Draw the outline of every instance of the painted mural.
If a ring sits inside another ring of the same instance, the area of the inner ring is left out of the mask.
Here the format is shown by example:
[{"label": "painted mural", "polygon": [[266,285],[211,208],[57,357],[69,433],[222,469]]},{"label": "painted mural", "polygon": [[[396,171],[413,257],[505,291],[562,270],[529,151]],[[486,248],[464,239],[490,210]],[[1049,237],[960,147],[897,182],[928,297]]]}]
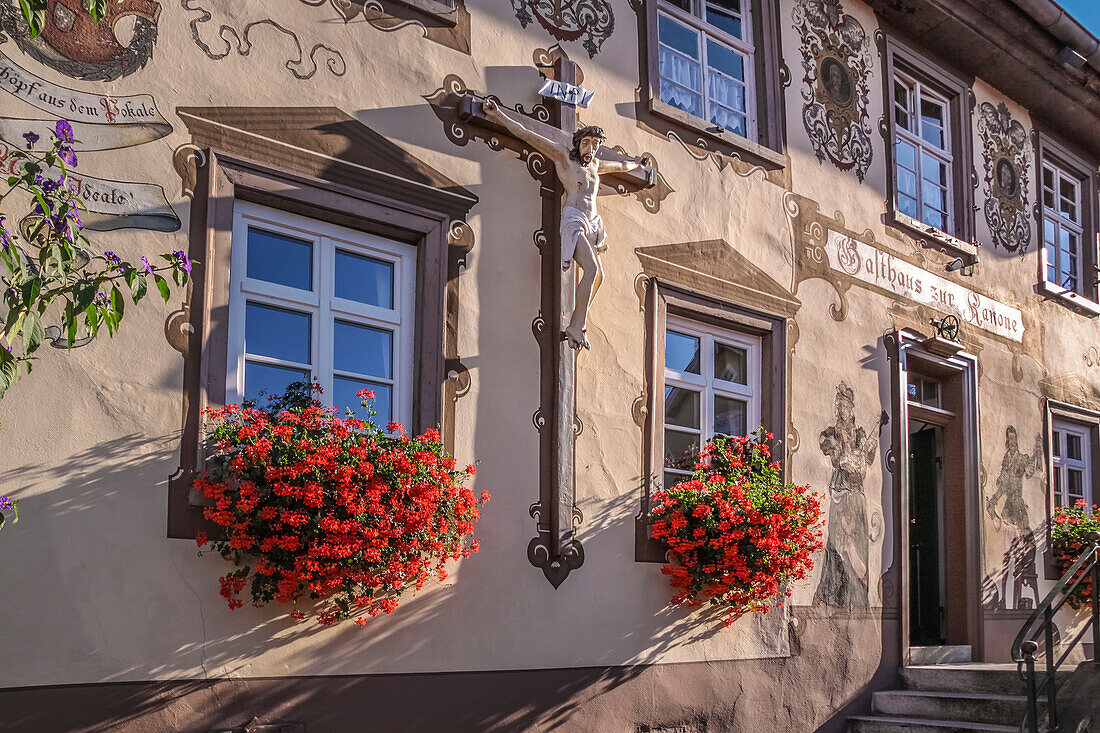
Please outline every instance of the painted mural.
[{"label": "painted mural", "polygon": [[258,36],[265,43],[280,43],[293,49],[286,54],[285,68],[299,80],[312,79],[322,67],[335,76],[343,76],[347,69],[342,53],[326,43],[319,41],[312,43],[306,52],[301,32],[286,26],[269,17],[261,17],[245,22],[237,21],[236,16],[216,7],[206,0],[180,0],[183,10],[198,14],[190,19],[190,29],[193,42],[211,60],[221,60],[234,53],[246,58],[251,53]]},{"label": "painted mural", "polygon": [[870,40],[860,23],[853,17],[845,13],[839,0],[797,0],[793,12],[794,27],[799,36],[803,71],[803,122],[819,163],[827,159],[841,171],[854,171],[859,181],[863,181],[873,157],[872,132],[868,111],[869,95],[869,80],[872,64]]},{"label": "painted mural", "polygon": [[[1018,433],[1016,426],[1010,425],[1005,430],[1005,451],[996,481],[996,491],[986,499],[985,509],[1003,543],[1003,569],[996,600],[989,604],[996,608],[1034,608],[1038,603],[1036,560],[1037,548],[1024,496],[1024,480],[1033,476],[1041,468],[1044,454],[1042,436],[1036,434],[1033,452],[1029,455],[1020,451]],[[1012,580],[1012,606],[1008,605],[1008,584],[1010,576]],[[1030,594],[1031,598],[1022,598],[1025,591]]]},{"label": "painted mural", "polygon": [[[6,4],[0,6],[3,12],[3,29],[17,41],[14,46],[0,46],[0,99],[10,96],[26,105],[26,112],[17,112],[18,104],[4,104],[5,115],[0,118],[0,142],[5,148],[21,147],[24,133],[48,140],[58,118],[69,120],[78,141],[74,147],[77,152],[108,150],[140,145],[163,138],[172,131],[172,127],[159,111],[153,96],[146,94],[120,96],[82,91],[55,84],[25,68],[5,51],[21,49],[29,56],[57,70],[86,80],[96,78],[103,81],[106,67],[93,71],[89,59],[100,59],[105,64],[120,63],[118,58],[92,54],[77,40],[62,44],[59,40],[47,58],[43,57],[39,46],[30,46],[17,42],[27,28],[20,15],[17,24],[11,17],[19,12]],[[173,232],[181,227],[181,222],[169,203],[161,186],[153,183],[112,180],[89,175],[81,168],[70,176],[86,206],[83,222],[87,230],[98,231],[137,228]],[[74,33],[92,20],[85,9],[56,3],[51,5],[50,24],[63,26]],[[138,7],[144,7],[156,16],[160,9],[128,3],[117,7],[136,12]],[[0,34],[0,45],[7,40]],[[78,17],[68,18],[70,11]],[[104,24],[96,28],[110,28]]]},{"label": "painted mural", "polygon": [[[108,3],[103,21],[95,24],[81,0],[48,0],[44,29],[38,37],[31,39],[29,29],[19,10],[17,0],[0,0],[0,30],[11,36],[19,49],[39,62],[73,78],[88,81],[111,81],[131,74],[145,66],[152,56],[158,33],[157,25],[161,8],[155,0],[122,0]],[[129,37],[124,46],[117,35],[127,21],[133,21]]]},{"label": "painted mural", "polygon": [[820,451],[831,460],[833,469],[828,488],[827,537],[821,577],[814,596],[814,603],[839,608],[866,608],[869,604],[869,555],[872,532],[868,514],[864,484],[868,470],[875,458],[878,441],[878,430],[884,423],[882,417],[872,430],[857,425],[854,391],[844,381],[837,386],[835,401],[835,423],[820,433]]},{"label": "painted mural", "polygon": [[526,28],[531,22],[536,22],[558,41],[581,41],[590,58],[594,57],[604,43],[614,31],[614,15],[608,0],[511,0],[514,12],[522,27]]},{"label": "painted mural", "polygon": [[977,129],[983,148],[984,182],[983,192],[985,196],[984,214],[994,246],[1013,252],[1026,253],[1031,240],[1031,225],[1028,214],[1028,173],[1030,162],[1028,135],[1019,121],[1013,120],[1004,102],[996,106],[984,101],[977,110]]}]

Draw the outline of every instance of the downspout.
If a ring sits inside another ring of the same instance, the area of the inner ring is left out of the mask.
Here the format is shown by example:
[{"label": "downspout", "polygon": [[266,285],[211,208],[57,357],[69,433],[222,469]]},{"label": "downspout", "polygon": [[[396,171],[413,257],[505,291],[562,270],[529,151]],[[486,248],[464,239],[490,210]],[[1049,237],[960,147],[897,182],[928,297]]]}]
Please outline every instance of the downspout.
[{"label": "downspout", "polygon": [[1100,41],[1053,0],[1012,0],[1015,4],[1064,45],[1057,55],[1059,61],[1077,68],[1087,65],[1100,73]]}]

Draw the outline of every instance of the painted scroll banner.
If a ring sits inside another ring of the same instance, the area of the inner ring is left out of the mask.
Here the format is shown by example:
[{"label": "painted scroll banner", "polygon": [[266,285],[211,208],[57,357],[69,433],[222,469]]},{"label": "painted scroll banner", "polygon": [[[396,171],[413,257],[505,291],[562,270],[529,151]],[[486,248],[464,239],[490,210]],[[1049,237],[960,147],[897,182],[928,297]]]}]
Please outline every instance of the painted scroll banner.
[{"label": "painted scroll banner", "polygon": [[[172,131],[171,126],[158,110],[152,96],[146,94],[118,97],[80,92],[51,83],[27,71],[0,52],[0,88],[12,95],[57,118],[67,119],[72,125],[76,139],[80,141],[77,150],[105,150],[138,145],[164,137]],[[24,132],[33,132],[47,141],[54,124],[53,120],[20,119],[5,117],[0,119],[0,138],[18,145]]]},{"label": "painted scroll banner", "polygon": [[882,250],[833,230],[829,230],[825,250],[832,268],[872,286],[945,313],[956,315],[960,320],[999,336],[1019,342],[1023,339],[1023,324],[1021,311],[925,270]]},{"label": "painted scroll banner", "polygon": [[[94,231],[110,231],[127,228],[136,228],[166,232],[177,231],[181,225],[180,220],[168,202],[163,188],[156,184],[107,180],[70,172],[69,177],[77,194],[83,201],[82,223],[86,229]],[[61,171],[54,171],[54,177],[59,176]]]}]

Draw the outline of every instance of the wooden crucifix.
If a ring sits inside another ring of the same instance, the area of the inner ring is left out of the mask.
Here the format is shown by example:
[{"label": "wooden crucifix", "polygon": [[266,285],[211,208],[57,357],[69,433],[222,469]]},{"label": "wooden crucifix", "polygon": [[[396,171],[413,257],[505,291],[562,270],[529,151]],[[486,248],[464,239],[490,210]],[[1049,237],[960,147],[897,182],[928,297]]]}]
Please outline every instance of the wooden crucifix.
[{"label": "wooden crucifix", "polygon": [[[655,177],[645,157],[634,160],[613,151],[600,151],[605,136],[599,127],[577,127],[576,107],[564,99],[591,99],[591,93],[577,93],[577,65],[563,56],[555,61],[554,76],[564,94],[546,103],[551,117],[546,123],[504,108],[492,99],[466,98],[460,116],[520,140],[548,162],[548,174],[542,178],[541,313],[534,326],[541,347],[540,406],[535,421],[540,430],[540,499],[530,509],[538,521],[538,533],[528,546],[528,560],[541,569],[555,589],[584,561],[583,549],[575,537],[575,527],[581,518],[575,503],[574,447],[579,422],[576,418],[576,352],[590,348],[586,328],[590,304],[603,278],[600,254],[607,246],[607,233],[595,206],[602,176],[613,176],[620,187],[640,188],[653,186]],[[578,282],[575,264],[582,272]]]}]

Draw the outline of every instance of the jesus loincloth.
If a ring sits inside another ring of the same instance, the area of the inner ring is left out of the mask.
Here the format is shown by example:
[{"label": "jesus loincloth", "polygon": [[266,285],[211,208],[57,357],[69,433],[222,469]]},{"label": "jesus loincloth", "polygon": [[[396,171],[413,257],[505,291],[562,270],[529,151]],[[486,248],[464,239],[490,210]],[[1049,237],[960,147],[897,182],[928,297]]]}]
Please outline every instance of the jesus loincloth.
[{"label": "jesus loincloth", "polygon": [[607,236],[602,219],[598,213],[594,213],[591,218],[578,208],[571,206],[563,206],[560,229],[562,249],[561,253],[563,269],[568,267],[574,256],[579,238],[583,233],[594,247],[597,252],[607,248]]}]

